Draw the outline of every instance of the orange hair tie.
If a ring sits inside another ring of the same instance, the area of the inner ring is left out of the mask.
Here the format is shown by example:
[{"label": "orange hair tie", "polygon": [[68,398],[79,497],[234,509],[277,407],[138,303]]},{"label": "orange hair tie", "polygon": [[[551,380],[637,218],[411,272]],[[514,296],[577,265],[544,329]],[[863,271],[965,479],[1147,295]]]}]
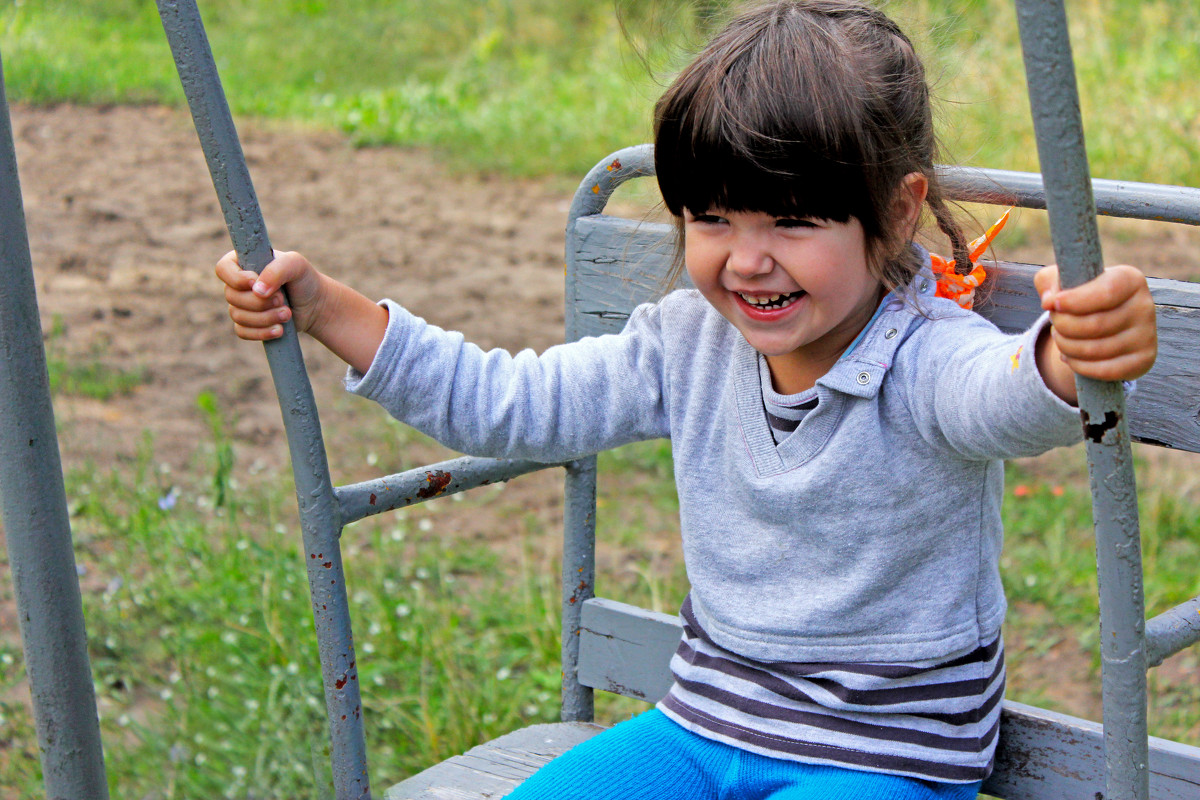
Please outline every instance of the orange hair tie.
[{"label": "orange hair tie", "polygon": [[1007,222],[1012,209],[1010,208],[992,225],[983,234],[968,245],[970,262],[973,266],[972,271],[964,276],[955,272],[956,260],[952,259],[948,260],[934,253],[930,254],[931,266],[937,280],[936,296],[952,299],[965,309],[972,309],[975,289],[981,285],[987,276],[985,270],[977,263]]}]

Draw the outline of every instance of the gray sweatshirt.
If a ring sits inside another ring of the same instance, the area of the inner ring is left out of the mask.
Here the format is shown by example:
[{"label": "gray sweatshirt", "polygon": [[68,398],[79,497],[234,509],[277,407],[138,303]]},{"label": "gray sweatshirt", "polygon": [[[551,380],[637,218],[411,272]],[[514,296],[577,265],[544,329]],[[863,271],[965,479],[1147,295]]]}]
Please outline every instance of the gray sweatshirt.
[{"label": "gray sweatshirt", "polygon": [[1045,319],[1022,336],[1006,336],[981,317],[935,297],[929,284],[924,294],[888,300],[850,351],[817,383],[819,404],[777,447],[765,418],[756,353],[733,327],[695,291],[679,291],[635,311],[623,333],[556,346],[541,354],[482,350],[386,301],[390,317],[384,341],[367,374],[349,373],[346,387],[383,405],[393,415],[454,449],[470,454],[558,461],[641,439],[669,436],[672,442],[692,611],[711,639],[725,649],[759,661],[918,661],[966,651],[996,640],[1006,608],[997,567],[1002,539],[1000,512],[1004,458],[1033,455],[1081,439],[1078,412],[1046,389],[1034,364],[1034,344]]}]

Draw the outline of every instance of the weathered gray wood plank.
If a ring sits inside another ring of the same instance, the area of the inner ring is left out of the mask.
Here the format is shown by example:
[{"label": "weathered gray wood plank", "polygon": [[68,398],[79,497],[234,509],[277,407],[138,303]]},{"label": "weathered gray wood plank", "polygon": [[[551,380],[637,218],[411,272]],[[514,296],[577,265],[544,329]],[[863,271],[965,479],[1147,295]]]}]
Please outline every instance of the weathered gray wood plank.
[{"label": "weathered gray wood plank", "polygon": [[584,602],[581,623],[579,681],[584,685],[653,703],[664,697],[673,682],[667,665],[680,641],[682,629],[678,617],[655,612],[607,599],[595,598]]},{"label": "weathered gray wood plank", "polygon": [[[666,225],[599,215],[577,219],[576,251],[570,256],[576,270],[574,306],[580,317],[577,329],[581,336],[620,332],[631,310],[639,303],[651,301],[664,294],[673,245],[673,229]],[[1128,400],[1130,430],[1135,440],[1200,453],[1200,360],[1195,357],[1196,342],[1200,342],[1200,284],[1162,279],[1149,279],[1158,309],[1160,352],[1155,368],[1138,382],[1138,389]],[[1037,318],[1041,309],[1031,281],[1036,265],[1002,263],[991,265],[996,284],[979,308],[980,313],[1006,331],[1023,330]]]},{"label": "weathered gray wood plank", "polygon": [[603,727],[589,723],[558,723],[535,725],[515,731],[476,747],[461,755],[453,757],[385,790],[383,800],[482,800],[503,797],[547,762],[600,732]]},{"label": "weathered gray wood plank", "polygon": [[[1100,724],[1017,703],[1005,702],[995,771],[983,787],[983,792],[1007,800],[1048,800],[1052,798],[1090,800],[1105,797],[1103,731]],[[1150,800],[1197,800],[1200,796],[1200,749],[1151,736],[1149,744]]]}]

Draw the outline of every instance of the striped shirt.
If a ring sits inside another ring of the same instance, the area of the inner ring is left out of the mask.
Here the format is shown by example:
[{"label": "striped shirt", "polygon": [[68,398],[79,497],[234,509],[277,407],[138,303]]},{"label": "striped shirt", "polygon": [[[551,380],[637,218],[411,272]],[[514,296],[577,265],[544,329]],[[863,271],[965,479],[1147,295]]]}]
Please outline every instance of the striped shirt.
[{"label": "striped shirt", "polygon": [[772,757],[897,774],[941,782],[964,783],[982,780],[990,773],[996,744],[1005,675],[1002,639],[946,659],[906,664],[760,662],[741,657],[713,643],[693,615],[689,596],[682,608],[684,636],[670,664],[676,682],[658,707],[678,723],[700,735]]},{"label": "striped shirt", "polygon": [[760,375],[764,409],[771,432],[776,444],[780,443],[789,435],[798,428],[800,423],[811,410],[815,409],[818,403],[818,393],[815,385],[804,392],[791,395],[781,395],[773,389],[768,365],[765,357],[759,355]]}]

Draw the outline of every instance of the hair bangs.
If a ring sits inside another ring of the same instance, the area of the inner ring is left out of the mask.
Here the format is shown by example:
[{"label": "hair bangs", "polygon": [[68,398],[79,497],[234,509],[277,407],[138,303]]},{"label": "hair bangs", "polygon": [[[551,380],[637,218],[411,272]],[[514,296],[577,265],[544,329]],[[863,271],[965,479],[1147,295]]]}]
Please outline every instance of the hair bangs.
[{"label": "hair bangs", "polygon": [[763,212],[774,216],[823,219],[839,222],[871,215],[862,203],[866,193],[862,170],[824,158],[800,142],[781,145],[778,153],[767,156],[761,147],[754,154],[734,141],[693,142],[686,154],[665,152],[655,161],[664,202],[671,213],[681,217],[685,209],[697,215],[714,210]]}]

